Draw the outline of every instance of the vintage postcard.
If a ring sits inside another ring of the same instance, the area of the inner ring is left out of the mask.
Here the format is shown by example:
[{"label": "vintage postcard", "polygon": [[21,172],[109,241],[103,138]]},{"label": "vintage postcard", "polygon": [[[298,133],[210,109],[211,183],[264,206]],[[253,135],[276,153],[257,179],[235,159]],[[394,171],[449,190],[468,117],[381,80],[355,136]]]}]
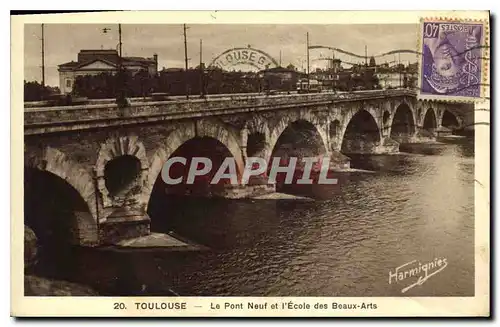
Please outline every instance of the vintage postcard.
[{"label": "vintage postcard", "polygon": [[490,274],[489,183],[490,177],[489,12],[483,11],[195,12],[115,12],[12,16],[12,181],[12,205],[11,315],[15,316],[204,317],[490,316]]}]

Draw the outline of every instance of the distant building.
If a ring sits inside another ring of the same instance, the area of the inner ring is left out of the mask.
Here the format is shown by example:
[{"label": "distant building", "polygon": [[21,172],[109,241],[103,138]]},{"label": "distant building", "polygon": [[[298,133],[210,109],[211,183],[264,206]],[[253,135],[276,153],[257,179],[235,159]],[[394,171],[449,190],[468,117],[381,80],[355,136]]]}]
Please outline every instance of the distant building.
[{"label": "distant building", "polygon": [[296,85],[298,80],[307,76],[306,74],[297,71],[293,69],[281,67],[273,67],[275,68],[270,68],[260,71],[259,75],[262,81],[266,85],[262,86],[267,90],[291,91],[296,89]]},{"label": "distant building", "polygon": [[323,89],[330,90],[334,89],[338,89],[339,86],[345,79],[350,77],[351,71],[345,70],[341,65],[341,60],[334,58],[328,58],[328,62],[327,69],[321,69],[317,68],[316,71],[311,72],[310,77],[317,80],[321,83]]},{"label": "distant building", "polygon": [[404,75],[403,73],[395,72],[385,72],[383,73],[378,73],[376,74],[379,80],[379,83],[382,89],[384,89],[399,88],[403,86],[404,80]]},{"label": "distant building", "polygon": [[[71,92],[73,88],[75,80],[78,76],[93,75],[97,75],[105,72],[110,73],[114,73],[118,72],[119,58],[118,50],[82,50],[78,53],[77,62],[73,61],[62,64],[58,66],[59,76],[60,90],[63,95]],[[158,57],[155,53],[152,58],[134,57],[122,57],[122,67],[127,70],[134,73],[145,70],[151,75],[156,75],[158,68]]]},{"label": "distant building", "polygon": [[399,64],[391,67],[387,64],[383,64],[377,67],[376,72],[376,76],[378,77],[381,88],[386,89],[406,87],[412,88],[416,87],[416,82],[418,78],[418,63],[412,63],[406,66]]}]

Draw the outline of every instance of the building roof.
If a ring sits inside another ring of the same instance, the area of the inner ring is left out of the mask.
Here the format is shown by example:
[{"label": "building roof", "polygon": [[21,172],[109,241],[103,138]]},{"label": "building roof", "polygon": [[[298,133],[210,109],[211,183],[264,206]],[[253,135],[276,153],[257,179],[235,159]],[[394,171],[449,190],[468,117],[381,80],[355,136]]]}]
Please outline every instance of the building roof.
[{"label": "building roof", "polygon": [[65,63],[57,66],[60,68],[69,68],[67,69],[75,67],[79,65],[79,63],[74,61],[69,62]]},{"label": "building roof", "polygon": [[182,68],[178,68],[172,67],[170,68],[166,68],[162,69],[161,73],[162,72],[180,72],[185,70]]},{"label": "building roof", "polygon": [[[99,61],[105,62],[107,64],[114,67],[117,67],[119,63],[119,58],[117,50],[96,50],[82,49],[78,55],[79,61],[73,61],[65,63],[58,65],[58,70],[68,71],[77,70],[82,67],[86,66],[94,62]],[[155,64],[156,62],[154,58],[135,57],[122,57],[122,66],[141,66],[147,68],[151,65]],[[87,58],[84,60],[79,60],[83,58]]]},{"label": "building roof", "polygon": [[274,68],[269,68],[261,71],[261,72],[278,73],[299,73],[295,70],[282,67],[272,67]]},{"label": "building roof", "polygon": [[155,63],[155,62],[154,58],[135,57],[134,57],[123,57],[124,62],[125,61],[136,62],[151,63]]}]

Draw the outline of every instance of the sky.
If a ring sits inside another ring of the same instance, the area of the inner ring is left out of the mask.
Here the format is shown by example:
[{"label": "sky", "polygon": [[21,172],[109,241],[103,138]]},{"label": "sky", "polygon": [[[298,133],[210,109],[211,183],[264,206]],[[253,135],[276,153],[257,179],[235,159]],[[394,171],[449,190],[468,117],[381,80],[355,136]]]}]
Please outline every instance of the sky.
[{"label": "sky", "polygon": [[[310,45],[321,45],[335,47],[364,56],[366,45],[368,56],[398,49],[417,49],[417,25],[412,24],[398,25],[393,24],[381,25],[293,25],[209,24],[211,25],[189,24],[187,32],[189,67],[196,67],[199,62],[199,41],[203,39],[203,60],[207,65],[222,52],[229,48],[250,46],[268,53],[278,61],[281,53],[282,66],[286,66],[290,63],[300,69],[306,67],[306,34],[308,31]],[[72,60],[76,61],[78,52],[82,49],[116,49],[118,44],[118,24],[44,24],[45,46],[45,78],[48,85],[59,86],[57,66]],[[122,24],[122,49],[124,56],[152,57],[154,53],[158,54],[159,68],[184,67],[184,49],[183,26],[176,24],[154,25]],[[28,81],[41,81],[41,25],[28,23],[25,27],[24,79]],[[331,51],[315,49],[310,51],[310,69],[326,67],[326,62],[315,59],[331,56]],[[402,54],[400,58],[385,58],[378,61],[402,60],[401,63],[416,62],[416,55]],[[335,57],[350,62],[362,61],[336,52]],[[111,29],[105,34],[101,31],[105,28]]]}]

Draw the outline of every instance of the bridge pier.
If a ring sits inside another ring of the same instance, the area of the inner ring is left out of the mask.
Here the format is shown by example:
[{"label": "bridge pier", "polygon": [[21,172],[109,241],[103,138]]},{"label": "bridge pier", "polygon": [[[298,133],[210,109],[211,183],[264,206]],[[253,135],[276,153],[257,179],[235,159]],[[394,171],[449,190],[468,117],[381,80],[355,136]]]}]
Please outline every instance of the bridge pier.
[{"label": "bridge pier", "polygon": [[376,146],[375,153],[380,154],[384,154],[395,153],[399,152],[399,149],[400,143],[393,139],[389,137],[384,137],[381,142],[380,145]]},{"label": "bridge pier", "polygon": [[342,170],[343,169],[349,169],[350,167],[350,163],[351,159],[350,158],[339,151],[331,151],[328,155],[330,159],[330,169]]},{"label": "bridge pier", "polygon": [[402,138],[399,146],[399,151],[403,152],[412,153],[417,153],[431,155],[438,154],[444,150],[443,143],[439,142],[438,139],[441,136],[451,135],[452,131],[446,128],[441,126],[436,128],[435,126],[429,127],[425,125],[417,131],[414,135]]},{"label": "bridge pier", "polygon": [[390,137],[383,137],[379,142],[374,142],[371,140],[360,137],[361,138],[345,140],[342,147],[342,152],[348,155],[351,154],[382,154],[397,153],[399,150],[399,145],[401,144]]},{"label": "bridge pier", "polygon": [[118,208],[113,214],[104,221],[99,224],[99,239],[101,244],[115,244],[122,240],[126,239],[135,238],[148,235],[150,234],[150,219],[147,213],[131,210],[128,208]]}]

